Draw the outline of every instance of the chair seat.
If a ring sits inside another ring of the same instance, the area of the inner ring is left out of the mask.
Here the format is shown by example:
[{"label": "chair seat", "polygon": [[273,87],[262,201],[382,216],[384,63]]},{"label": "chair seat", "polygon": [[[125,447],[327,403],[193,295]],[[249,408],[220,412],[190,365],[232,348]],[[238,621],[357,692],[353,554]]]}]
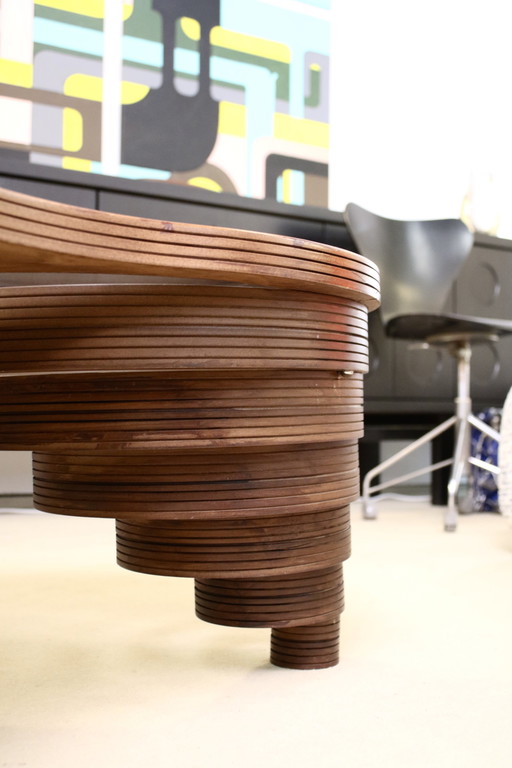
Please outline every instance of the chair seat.
[{"label": "chair seat", "polygon": [[456,314],[409,314],[396,316],[386,324],[386,334],[391,337],[408,340],[423,341],[431,341],[437,343],[450,343],[455,340],[462,339],[475,343],[488,340],[490,338],[512,333],[512,321],[499,319],[485,318]]}]

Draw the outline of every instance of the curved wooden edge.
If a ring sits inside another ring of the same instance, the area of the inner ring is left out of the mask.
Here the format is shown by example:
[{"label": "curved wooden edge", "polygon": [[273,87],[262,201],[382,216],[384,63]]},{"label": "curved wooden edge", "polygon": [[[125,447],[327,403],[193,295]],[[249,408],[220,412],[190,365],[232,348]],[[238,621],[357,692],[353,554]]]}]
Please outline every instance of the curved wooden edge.
[{"label": "curved wooden edge", "polygon": [[292,288],[340,296],[358,301],[371,310],[379,305],[379,274],[375,265],[360,255],[331,246],[295,238],[248,231],[147,219],[86,209],[29,196],[0,188],[0,272],[39,272],[104,273],[134,275],[155,275],[183,278],[217,280],[276,288]]}]

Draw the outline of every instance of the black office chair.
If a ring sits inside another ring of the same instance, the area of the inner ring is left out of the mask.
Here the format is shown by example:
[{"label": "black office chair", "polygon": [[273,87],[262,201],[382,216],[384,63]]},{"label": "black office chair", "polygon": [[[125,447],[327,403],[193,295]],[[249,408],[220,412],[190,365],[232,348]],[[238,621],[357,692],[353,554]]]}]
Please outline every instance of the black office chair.
[{"label": "black office chair", "polygon": [[[386,334],[390,337],[446,347],[457,361],[457,395],[455,401],[455,414],[420,438],[368,472],[364,478],[362,496],[364,517],[371,519],[376,517],[375,500],[372,494],[423,474],[452,465],[448,489],[448,503],[445,519],[445,531],[456,530],[458,513],[457,496],[463,479],[470,476],[470,463],[498,474],[498,468],[470,456],[470,424],[499,442],[499,433],[472,414],[470,392],[470,362],[472,345],[483,342],[495,341],[502,335],[512,333],[512,321],[470,316],[445,311],[446,302],[454,281],[473,245],[473,235],[461,221],[452,219],[428,221],[405,221],[391,220],[372,213],[351,202],[346,208],[345,221],[358,250],[380,267],[382,296],[380,311]],[[455,426],[455,447],[453,457],[413,472],[374,485],[370,484],[380,473],[428,442]]]}]

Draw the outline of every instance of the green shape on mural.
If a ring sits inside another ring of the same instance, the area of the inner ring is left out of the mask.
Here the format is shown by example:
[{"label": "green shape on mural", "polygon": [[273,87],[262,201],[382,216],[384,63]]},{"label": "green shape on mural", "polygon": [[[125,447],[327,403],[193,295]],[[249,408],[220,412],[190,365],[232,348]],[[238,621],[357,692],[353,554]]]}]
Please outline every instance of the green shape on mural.
[{"label": "green shape on mural", "polygon": [[46,7],[44,6],[34,5],[34,16],[40,18],[63,23],[70,25],[74,25],[81,28],[85,28],[102,31],[103,27],[103,20],[84,15]]},{"label": "green shape on mural", "polygon": [[320,102],[320,93],[321,73],[321,69],[315,69],[311,68],[309,73],[310,81],[310,90],[308,95],[305,99],[305,105],[308,107],[317,107]]},{"label": "green shape on mural", "polygon": [[124,22],[124,34],[139,38],[145,40],[162,43],[162,18],[160,12],[154,11],[152,5],[152,0],[135,0],[133,11],[129,18]]}]

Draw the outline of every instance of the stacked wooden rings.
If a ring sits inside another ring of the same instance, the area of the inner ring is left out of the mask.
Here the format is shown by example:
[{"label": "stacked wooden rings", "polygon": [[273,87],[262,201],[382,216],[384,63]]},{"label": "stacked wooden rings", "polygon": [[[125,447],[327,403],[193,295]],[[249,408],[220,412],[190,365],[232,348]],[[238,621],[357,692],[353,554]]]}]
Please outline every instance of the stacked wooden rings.
[{"label": "stacked wooden rings", "polygon": [[357,442],[362,433],[362,376],[368,367],[367,312],[378,304],[378,277],[375,267],[362,257],[330,247],[276,236],[139,219],[83,210],[0,190],[0,267],[4,272],[113,273],[160,275],[163,283],[16,285],[0,288],[0,449],[34,451],[34,502],[38,509],[55,513],[116,518],[118,562],[125,568],[145,573],[196,578],[196,614],[206,621],[229,626],[272,627],[271,660],[276,665],[298,668],[328,667],[338,662],[339,616],[343,606],[342,562],[350,553],[349,502],[358,496]]}]

